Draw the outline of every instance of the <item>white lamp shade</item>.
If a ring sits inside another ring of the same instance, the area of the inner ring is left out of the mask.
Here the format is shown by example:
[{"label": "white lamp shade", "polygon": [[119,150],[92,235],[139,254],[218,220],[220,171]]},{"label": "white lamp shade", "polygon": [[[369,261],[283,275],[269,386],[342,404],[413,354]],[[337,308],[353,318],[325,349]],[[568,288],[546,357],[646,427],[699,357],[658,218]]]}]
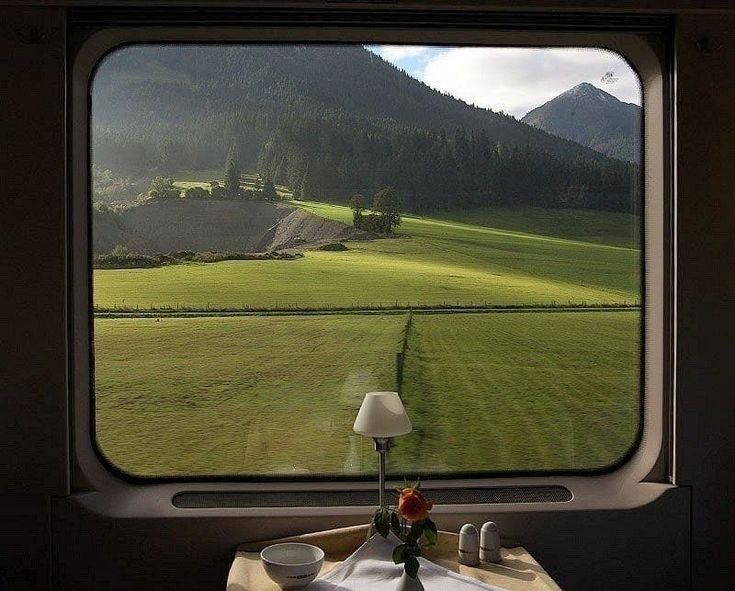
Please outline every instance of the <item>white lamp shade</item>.
[{"label": "white lamp shade", "polygon": [[397,392],[371,392],[366,394],[355,421],[353,429],[358,434],[375,438],[389,438],[406,434],[412,431],[412,425],[401,400]]}]

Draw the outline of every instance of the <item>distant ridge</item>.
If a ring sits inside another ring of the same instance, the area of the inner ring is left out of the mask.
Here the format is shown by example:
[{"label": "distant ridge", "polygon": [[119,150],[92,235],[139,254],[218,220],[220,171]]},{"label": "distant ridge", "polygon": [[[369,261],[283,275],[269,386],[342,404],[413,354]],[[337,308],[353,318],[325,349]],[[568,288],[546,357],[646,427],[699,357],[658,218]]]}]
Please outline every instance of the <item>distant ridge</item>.
[{"label": "distant ridge", "polygon": [[534,109],[524,116],[521,121],[562,138],[574,141],[611,157],[638,163],[640,159],[641,147],[641,117],[642,109],[636,105],[622,102],[612,95],[587,82],[583,82],[566,91],[544,104]]},{"label": "distant ridge", "polygon": [[223,46],[131,46],[112,53],[100,64],[92,87],[92,154],[94,167],[125,177],[176,176],[178,172],[221,169],[231,148],[236,148],[241,169],[256,172],[308,200],[347,202],[356,193],[370,196],[387,186],[395,189],[406,211],[425,212],[487,206],[527,206],[626,211],[634,210],[639,199],[635,177],[638,172],[625,162],[494,111],[476,108],[427,86],[360,46],[257,45]]}]

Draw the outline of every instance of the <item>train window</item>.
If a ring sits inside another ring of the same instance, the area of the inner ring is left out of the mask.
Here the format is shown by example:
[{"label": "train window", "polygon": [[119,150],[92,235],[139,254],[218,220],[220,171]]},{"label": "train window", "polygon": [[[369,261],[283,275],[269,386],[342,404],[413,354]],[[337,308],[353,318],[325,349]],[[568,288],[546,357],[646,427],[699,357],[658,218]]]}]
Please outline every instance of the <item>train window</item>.
[{"label": "train window", "polygon": [[90,147],[94,438],[105,459],[122,473],[142,478],[211,477],[299,479],[364,476],[376,470],[372,444],[351,431],[363,394],[373,390],[398,390],[413,423],[413,433],[396,440],[388,462],[391,474],[431,476],[592,473],[618,466],[636,448],[642,424],[644,346],[643,101],[640,77],[618,53],[594,47],[464,47],[429,45],[293,44],[131,44],[113,51],[98,64],[91,86]]}]

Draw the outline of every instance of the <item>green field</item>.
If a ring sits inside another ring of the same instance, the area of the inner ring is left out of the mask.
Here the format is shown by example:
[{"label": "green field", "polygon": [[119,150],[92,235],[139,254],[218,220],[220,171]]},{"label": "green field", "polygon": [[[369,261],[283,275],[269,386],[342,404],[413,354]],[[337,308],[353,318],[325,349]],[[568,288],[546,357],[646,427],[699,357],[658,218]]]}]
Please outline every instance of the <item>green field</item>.
[{"label": "green field", "polygon": [[[453,221],[458,226],[476,226],[509,232],[528,236],[533,235],[630,248],[639,248],[640,218],[629,214],[623,213],[568,209],[547,209],[535,207],[485,207],[479,208],[435,213],[430,216],[403,215],[403,224],[398,231],[412,233],[419,229],[414,224],[418,222],[430,223]],[[350,209],[343,206],[325,203],[302,201],[290,202],[317,215],[347,224],[352,224],[352,213]]]},{"label": "green field", "polygon": [[[97,434],[100,447],[112,463],[135,475],[325,474],[373,472],[375,461],[371,443],[351,432],[352,423],[365,391],[395,388],[395,353],[400,347],[406,314],[173,319],[96,319],[95,324]],[[577,312],[573,313],[510,313],[414,314],[404,372],[403,393],[415,432],[396,441],[390,468],[396,475],[434,472],[598,468],[618,460],[635,440],[638,424],[638,312]]]},{"label": "green field", "polygon": [[360,451],[363,447],[372,467],[373,447],[352,433],[352,423],[365,391],[395,388],[395,353],[401,341],[404,315],[374,317],[345,315],[336,317],[310,316],[173,319],[96,319],[95,324],[96,429],[99,447],[111,462],[126,472],[142,476],[198,474],[352,472],[361,470]]},{"label": "green field", "polygon": [[[396,238],[345,242],[349,249],[341,252],[308,250],[297,260],[231,261],[141,269],[94,270],[95,310],[148,310],[157,308],[283,310],[287,315],[177,318],[163,313],[160,318],[99,318],[95,319],[96,423],[99,446],[110,461],[123,470],[139,476],[361,474],[375,470],[372,443],[352,433],[352,424],[365,391],[396,388],[396,354],[402,346],[408,313],[298,315],[297,307],[327,311],[335,308],[634,304],[640,301],[640,252],[637,247],[637,218],[615,213],[487,208],[432,217],[405,216]],[[389,468],[398,476],[418,473],[598,469],[619,461],[635,442],[639,423],[639,310],[415,313],[411,317],[401,389],[415,432],[396,441]],[[316,215],[349,224],[353,215],[348,207],[320,203],[293,202]],[[179,183],[197,183],[194,175]]]},{"label": "green field", "polygon": [[440,218],[472,225],[487,226],[495,228],[548,236],[565,238],[585,242],[627,247],[639,247],[640,233],[640,218],[626,213],[602,212],[586,210],[546,209],[535,207],[507,208],[493,207],[443,213],[436,216]]},{"label": "green field", "polygon": [[425,471],[453,471],[591,469],[607,467],[624,456],[636,439],[639,416],[639,312],[575,312],[571,313],[489,313],[418,315],[409,340],[403,396],[418,431],[397,449],[402,464],[420,466]]},{"label": "green field", "polygon": [[[616,214],[594,213],[607,230],[597,235],[598,243],[491,227],[493,210],[483,210],[484,225],[432,218],[405,217],[397,238],[348,243],[349,250],[342,252],[306,251],[304,258],[293,261],[228,261],[212,264],[179,265],[150,269],[96,270],[94,274],[94,302],[97,309],[186,307],[191,308],[315,308],[377,306],[605,304],[638,303],[640,252],[634,248],[599,241],[619,242],[630,222]],[[348,207],[315,203],[302,203],[298,205],[320,216],[345,222],[352,218]],[[507,210],[502,211],[505,224],[509,225]],[[517,222],[522,224],[523,214],[519,212]]]}]

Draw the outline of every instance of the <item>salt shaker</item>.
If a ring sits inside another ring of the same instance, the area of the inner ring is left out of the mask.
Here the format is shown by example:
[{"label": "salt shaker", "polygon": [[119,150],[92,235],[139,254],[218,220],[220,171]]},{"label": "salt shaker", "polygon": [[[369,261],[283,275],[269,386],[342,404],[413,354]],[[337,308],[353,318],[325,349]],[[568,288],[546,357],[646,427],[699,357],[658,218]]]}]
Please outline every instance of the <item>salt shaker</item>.
[{"label": "salt shaker", "polygon": [[477,528],[472,524],[469,523],[462,526],[459,533],[458,550],[458,560],[460,564],[471,566],[478,565],[480,561],[479,548],[479,534]]},{"label": "salt shaker", "polygon": [[481,529],[480,542],[480,559],[484,562],[491,562],[496,563],[501,561],[500,540],[498,528],[494,522],[489,521],[484,523]]}]

